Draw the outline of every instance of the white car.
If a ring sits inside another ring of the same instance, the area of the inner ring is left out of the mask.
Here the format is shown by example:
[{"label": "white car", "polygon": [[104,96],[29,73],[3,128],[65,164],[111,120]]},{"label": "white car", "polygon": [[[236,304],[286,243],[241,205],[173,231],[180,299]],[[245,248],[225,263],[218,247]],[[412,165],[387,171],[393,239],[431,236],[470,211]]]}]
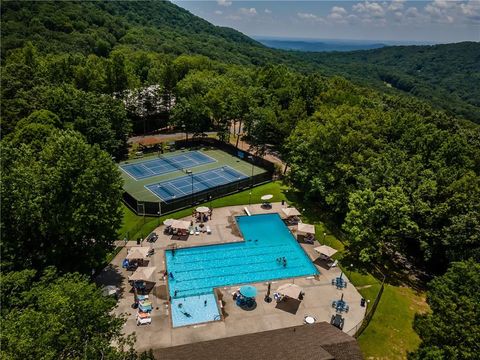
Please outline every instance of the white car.
[{"label": "white car", "polygon": [[136,319],[137,326],[151,324],[152,320],[151,319],[151,317],[149,313],[140,312],[140,310],[137,314]]}]

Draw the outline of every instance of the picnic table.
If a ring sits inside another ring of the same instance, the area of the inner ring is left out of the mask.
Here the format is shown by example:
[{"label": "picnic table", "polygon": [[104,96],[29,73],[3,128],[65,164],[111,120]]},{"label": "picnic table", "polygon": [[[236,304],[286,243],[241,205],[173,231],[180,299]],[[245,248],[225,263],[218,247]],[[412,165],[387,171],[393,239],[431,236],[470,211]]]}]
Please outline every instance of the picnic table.
[{"label": "picnic table", "polygon": [[331,284],[335,286],[336,286],[337,289],[342,289],[347,287],[347,281],[345,280],[341,277],[337,277],[334,279],[332,279]]},{"label": "picnic table", "polygon": [[343,300],[337,300],[332,302],[332,307],[338,312],[344,312],[342,311],[348,312],[349,310],[349,305]]}]

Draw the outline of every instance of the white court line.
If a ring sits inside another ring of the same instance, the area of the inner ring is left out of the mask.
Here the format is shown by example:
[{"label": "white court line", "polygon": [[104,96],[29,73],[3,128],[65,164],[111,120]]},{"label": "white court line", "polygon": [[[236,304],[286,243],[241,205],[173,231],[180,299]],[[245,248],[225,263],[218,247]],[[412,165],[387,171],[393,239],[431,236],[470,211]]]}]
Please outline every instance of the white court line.
[{"label": "white court line", "polygon": [[146,186],[151,186],[156,184],[152,184],[150,185],[145,185],[144,187],[149,191],[155,196],[164,202],[165,202],[169,201],[162,198],[162,197],[153,191],[149,188]]},{"label": "white court line", "polygon": [[206,154],[202,151],[196,150],[198,151],[192,151],[195,152],[199,153],[213,160],[213,162],[218,162],[218,160]]},{"label": "white court line", "polygon": [[189,194],[186,193],[181,189],[176,186],[172,183],[170,181],[170,185],[174,188],[180,191],[182,194],[187,195]]},{"label": "white court line", "polygon": [[[137,181],[141,179],[137,179],[123,168],[122,166],[119,166],[121,170],[127,174],[129,176],[135,181]],[[129,165],[128,163],[127,165]]]}]

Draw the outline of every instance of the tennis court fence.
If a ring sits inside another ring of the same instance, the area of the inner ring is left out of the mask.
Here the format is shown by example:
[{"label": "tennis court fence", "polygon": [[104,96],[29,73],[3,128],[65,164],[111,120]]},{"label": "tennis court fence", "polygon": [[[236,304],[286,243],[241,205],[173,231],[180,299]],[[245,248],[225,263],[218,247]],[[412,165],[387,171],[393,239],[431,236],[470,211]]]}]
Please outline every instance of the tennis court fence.
[{"label": "tennis court fence", "polygon": [[211,200],[251,188],[255,186],[270,182],[272,179],[272,175],[270,172],[266,172],[234,182],[223,185],[218,187],[212,188],[186,196],[177,200],[166,202],[161,201],[157,202],[141,201],[134,198],[133,196],[126,192],[123,193],[123,199],[127,206],[138,215],[153,216],[159,216],[210,201]]}]

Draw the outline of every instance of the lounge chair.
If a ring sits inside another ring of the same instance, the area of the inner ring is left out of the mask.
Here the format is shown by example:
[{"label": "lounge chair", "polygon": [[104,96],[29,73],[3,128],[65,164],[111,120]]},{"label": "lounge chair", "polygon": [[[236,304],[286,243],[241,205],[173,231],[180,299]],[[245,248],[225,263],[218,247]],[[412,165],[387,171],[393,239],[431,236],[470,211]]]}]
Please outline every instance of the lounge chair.
[{"label": "lounge chair", "polygon": [[194,230],[193,226],[190,226],[189,230],[189,234],[192,235],[194,235]]},{"label": "lounge chair", "polygon": [[195,235],[199,235],[200,233],[199,229],[196,227],[195,228]]},{"label": "lounge chair", "polygon": [[211,234],[212,232],[210,227],[208,226],[206,226],[206,230],[207,234]]},{"label": "lounge chair", "polygon": [[337,266],[338,262],[338,260],[335,260],[335,261],[328,263],[329,268],[332,268]]}]

